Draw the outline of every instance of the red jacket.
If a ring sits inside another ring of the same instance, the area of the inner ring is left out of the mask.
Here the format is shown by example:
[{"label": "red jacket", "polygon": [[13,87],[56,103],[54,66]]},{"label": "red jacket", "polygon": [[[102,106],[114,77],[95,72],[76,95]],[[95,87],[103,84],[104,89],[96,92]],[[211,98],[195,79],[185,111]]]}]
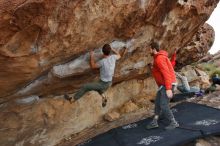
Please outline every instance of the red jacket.
[{"label": "red jacket", "polygon": [[172,88],[172,83],[174,83],[176,82],[176,78],[174,70],[172,65],[169,59],[168,58],[168,53],[166,51],[160,50],[154,57],[154,62],[152,72],[156,82],[158,85],[159,86],[164,85],[166,89],[167,90],[173,89]]},{"label": "red jacket", "polygon": [[176,64],[176,53],[175,51],[171,58],[171,60],[170,60],[173,67],[174,68]]}]

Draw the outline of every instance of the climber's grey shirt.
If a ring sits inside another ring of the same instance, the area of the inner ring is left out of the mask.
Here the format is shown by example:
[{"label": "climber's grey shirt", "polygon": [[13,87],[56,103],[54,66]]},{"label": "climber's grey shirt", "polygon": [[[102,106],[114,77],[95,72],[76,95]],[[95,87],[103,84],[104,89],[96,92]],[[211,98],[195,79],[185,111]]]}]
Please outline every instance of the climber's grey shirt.
[{"label": "climber's grey shirt", "polygon": [[112,81],[112,80],[114,73],[116,61],[117,60],[120,58],[116,55],[110,55],[109,57],[101,59],[97,64],[100,69],[100,79],[105,82],[109,82]]}]

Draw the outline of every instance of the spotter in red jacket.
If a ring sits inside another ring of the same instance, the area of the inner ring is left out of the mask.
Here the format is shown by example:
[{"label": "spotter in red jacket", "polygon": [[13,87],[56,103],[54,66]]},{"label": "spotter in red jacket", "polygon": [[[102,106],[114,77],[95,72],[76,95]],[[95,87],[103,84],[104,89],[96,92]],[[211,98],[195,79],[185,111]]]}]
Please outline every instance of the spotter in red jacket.
[{"label": "spotter in red jacket", "polygon": [[154,62],[152,72],[156,82],[158,86],[164,85],[166,89],[167,90],[173,89],[172,88],[172,83],[176,83],[176,78],[174,70],[172,65],[169,59],[168,58],[168,53],[166,51],[162,50],[161,50],[155,55],[154,56]]}]

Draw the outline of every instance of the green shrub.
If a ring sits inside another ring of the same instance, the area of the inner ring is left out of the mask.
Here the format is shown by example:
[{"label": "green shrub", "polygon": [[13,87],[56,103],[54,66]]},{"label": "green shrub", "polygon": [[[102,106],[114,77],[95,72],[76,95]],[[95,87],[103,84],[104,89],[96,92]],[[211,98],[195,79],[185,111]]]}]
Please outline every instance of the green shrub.
[{"label": "green shrub", "polygon": [[218,67],[217,69],[210,73],[210,77],[212,77],[216,76],[216,73],[220,78],[220,69]]},{"label": "green shrub", "polygon": [[218,74],[220,78],[220,67],[219,69],[216,65],[209,63],[205,63],[201,64],[198,66],[208,73],[209,76],[212,77],[216,75],[217,74]]}]

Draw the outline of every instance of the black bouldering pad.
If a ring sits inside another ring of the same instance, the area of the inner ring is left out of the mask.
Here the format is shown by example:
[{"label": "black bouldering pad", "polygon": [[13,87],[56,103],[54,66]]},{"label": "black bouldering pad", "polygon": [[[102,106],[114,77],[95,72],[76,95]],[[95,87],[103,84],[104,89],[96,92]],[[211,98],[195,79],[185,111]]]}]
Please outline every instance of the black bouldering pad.
[{"label": "black bouldering pad", "polygon": [[110,130],[109,132],[100,135],[90,140],[83,144],[80,144],[80,146],[162,146],[160,145],[167,146],[177,146],[185,144],[195,139],[211,135],[216,135],[220,134],[220,110],[210,107],[203,105],[188,102],[184,102],[172,108],[172,110],[176,118],[180,125],[180,127],[172,130],[165,130],[164,127],[169,123],[165,120],[160,120],[159,124],[161,128],[153,129],[149,130],[145,129],[146,125],[152,120],[150,118],[134,123]]},{"label": "black bouldering pad", "polygon": [[190,98],[195,97],[195,92],[190,92],[188,93],[181,93],[175,94],[173,98],[172,97],[171,102],[176,102],[184,100]]}]

